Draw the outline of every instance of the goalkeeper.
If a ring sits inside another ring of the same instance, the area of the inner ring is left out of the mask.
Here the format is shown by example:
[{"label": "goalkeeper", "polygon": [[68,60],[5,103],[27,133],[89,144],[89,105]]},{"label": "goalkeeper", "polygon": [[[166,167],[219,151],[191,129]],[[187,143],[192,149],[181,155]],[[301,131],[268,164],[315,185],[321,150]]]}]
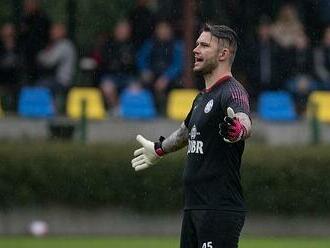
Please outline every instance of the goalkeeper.
[{"label": "goalkeeper", "polygon": [[203,28],[193,50],[195,61],[193,70],[203,76],[205,81],[205,89],[197,95],[187,116],[179,129],[166,138],[160,137],[159,142],[151,142],[138,134],[137,141],[143,146],[134,152],[135,157],[132,161],[133,168],[137,171],[145,169],[155,164],[162,156],[180,149],[188,145],[187,154],[187,162],[184,172],[184,192],[185,202],[182,226],[180,248],[233,248],[238,247],[239,236],[244,224],[246,209],[240,181],[240,173],[241,159],[244,149],[245,140],[249,137],[251,130],[251,121],[249,115],[249,105],[247,93],[243,87],[231,74],[231,68],[237,48],[237,34],[227,26],[206,24]]}]

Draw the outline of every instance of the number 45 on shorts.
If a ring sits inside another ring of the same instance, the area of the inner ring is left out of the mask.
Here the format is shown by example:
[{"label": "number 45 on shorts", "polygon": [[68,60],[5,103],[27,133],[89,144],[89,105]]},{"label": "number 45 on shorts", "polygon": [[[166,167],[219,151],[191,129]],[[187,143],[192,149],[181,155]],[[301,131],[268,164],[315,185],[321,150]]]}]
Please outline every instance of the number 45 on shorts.
[{"label": "number 45 on shorts", "polygon": [[213,248],[213,246],[212,241],[208,241],[210,242],[205,242],[203,243],[201,248]]}]

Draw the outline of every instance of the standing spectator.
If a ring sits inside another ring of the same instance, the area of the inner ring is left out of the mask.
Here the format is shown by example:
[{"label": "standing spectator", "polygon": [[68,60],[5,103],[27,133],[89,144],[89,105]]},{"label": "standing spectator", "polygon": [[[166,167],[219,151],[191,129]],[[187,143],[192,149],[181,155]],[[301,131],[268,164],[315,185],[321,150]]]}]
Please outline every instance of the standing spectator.
[{"label": "standing spectator", "polygon": [[277,70],[278,58],[278,46],[272,38],[271,33],[271,23],[268,17],[262,17],[259,25],[257,31],[257,38],[255,42],[250,46],[251,58],[251,62],[248,66],[249,74],[249,81],[251,82],[250,89],[250,94],[255,100],[261,91],[266,90],[273,90],[279,88],[279,74]]},{"label": "standing spectator", "polygon": [[103,64],[101,68],[103,76],[102,77],[100,86],[105,98],[108,109],[115,113],[118,108],[118,93],[120,93],[122,89],[126,88],[134,79],[135,73],[135,50],[134,45],[131,39],[131,27],[129,21],[123,20],[118,22],[115,26],[112,38],[107,42],[101,63]]},{"label": "standing spectator", "polygon": [[[169,22],[163,20],[158,22],[155,29],[154,37],[143,44],[137,55],[137,63],[141,78],[142,81],[145,87],[150,88],[154,93],[158,107],[165,106],[164,102],[167,94],[170,89],[178,86],[178,81],[183,70],[183,63],[184,51],[182,42],[178,40],[174,37],[172,28]],[[165,109],[159,109],[161,112]]]},{"label": "standing spectator", "polygon": [[74,76],[77,56],[75,47],[73,43],[67,38],[67,32],[64,24],[56,23],[52,25],[50,33],[50,42],[46,48],[41,51],[38,55],[38,60],[40,68],[41,74],[38,84],[45,86],[51,89],[55,96],[61,97],[66,94],[67,91],[71,85]]},{"label": "standing spectator", "polygon": [[314,64],[315,68],[314,69],[318,80],[320,80],[322,84],[322,88],[328,90],[330,90],[330,26],[329,26],[325,28],[322,39],[321,44],[318,48],[315,49],[314,56]]},{"label": "standing spectator", "polygon": [[24,0],[24,11],[23,16],[20,23],[20,30],[19,40],[20,48],[24,62],[24,70],[26,78],[25,79],[27,83],[34,83],[38,76],[37,67],[37,62],[36,57],[39,51],[45,47],[48,43],[49,37],[50,21],[48,17],[41,9],[40,0]]},{"label": "standing spectator", "polygon": [[129,18],[130,21],[132,26],[132,39],[134,43],[136,50],[137,48],[138,50],[145,40],[150,38],[154,30],[154,26],[155,20],[153,13],[150,10],[147,5],[148,5],[149,0],[136,0],[136,6],[132,10],[130,13]]},{"label": "standing spectator", "polygon": [[19,78],[20,62],[17,45],[16,38],[16,31],[14,25],[10,23],[6,23],[1,27],[0,36],[0,87],[1,85],[0,91],[2,100],[5,100],[6,107],[10,110],[14,110],[16,101],[16,95],[19,85]]}]

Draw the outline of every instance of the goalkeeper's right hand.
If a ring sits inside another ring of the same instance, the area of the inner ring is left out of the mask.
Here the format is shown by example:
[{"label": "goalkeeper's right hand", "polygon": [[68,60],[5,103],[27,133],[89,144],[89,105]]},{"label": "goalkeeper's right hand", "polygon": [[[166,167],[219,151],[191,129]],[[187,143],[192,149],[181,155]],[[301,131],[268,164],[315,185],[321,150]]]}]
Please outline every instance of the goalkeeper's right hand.
[{"label": "goalkeeper's right hand", "polygon": [[136,170],[134,171],[139,171],[148,168],[153,165],[156,164],[164,153],[157,148],[156,147],[155,143],[150,141],[146,139],[141,135],[137,135],[136,139],[142,146],[142,147],[134,151],[134,156],[135,158],[131,161],[132,167]]}]

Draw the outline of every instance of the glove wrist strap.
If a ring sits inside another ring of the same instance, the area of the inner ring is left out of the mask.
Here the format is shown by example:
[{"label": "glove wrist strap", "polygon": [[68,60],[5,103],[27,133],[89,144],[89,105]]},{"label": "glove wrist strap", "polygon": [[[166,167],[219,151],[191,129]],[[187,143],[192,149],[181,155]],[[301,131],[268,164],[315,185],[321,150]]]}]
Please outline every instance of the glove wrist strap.
[{"label": "glove wrist strap", "polygon": [[155,152],[159,157],[160,155],[160,157],[165,155],[165,152],[162,147],[162,142],[166,139],[162,136],[160,136],[159,141],[154,143],[154,148]]}]

